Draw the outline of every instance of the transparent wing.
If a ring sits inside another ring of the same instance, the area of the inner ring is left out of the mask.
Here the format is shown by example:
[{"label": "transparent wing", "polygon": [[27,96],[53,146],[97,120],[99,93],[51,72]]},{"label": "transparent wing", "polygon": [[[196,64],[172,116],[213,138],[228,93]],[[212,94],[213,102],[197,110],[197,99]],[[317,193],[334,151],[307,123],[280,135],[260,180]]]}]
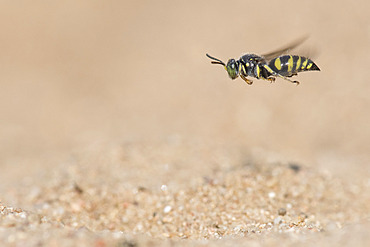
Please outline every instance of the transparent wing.
[{"label": "transparent wing", "polygon": [[286,53],[291,50],[298,46],[305,41],[308,37],[309,36],[305,36],[301,38],[300,38],[289,44],[284,47],[269,53],[261,55],[267,60],[270,60],[283,54]]}]

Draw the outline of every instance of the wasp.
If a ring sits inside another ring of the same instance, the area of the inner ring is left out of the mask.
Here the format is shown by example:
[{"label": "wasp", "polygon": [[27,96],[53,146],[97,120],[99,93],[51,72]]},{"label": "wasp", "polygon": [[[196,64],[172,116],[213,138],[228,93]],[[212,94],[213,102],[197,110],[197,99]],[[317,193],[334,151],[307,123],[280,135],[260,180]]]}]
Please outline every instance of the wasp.
[{"label": "wasp", "polygon": [[238,60],[233,59],[229,59],[226,65],[223,61],[206,54],[208,58],[212,59],[211,64],[219,64],[223,65],[232,81],[239,76],[248,84],[251,85],[253,81],[246,77],[252,77],[258,79],[266,80],[273,83],[278,77],[298,85],[300,83],[295,80],[291,80],[290,77],[295,76],[300,72],[305,71],[313,71],[315,70],[320,71],[319,67],[309,58],[297,55],[286,55],[287,52],[302,43],[307,38],[303,38],[296,41],[285,47],[263,55],[249,54],[242,55]]}]

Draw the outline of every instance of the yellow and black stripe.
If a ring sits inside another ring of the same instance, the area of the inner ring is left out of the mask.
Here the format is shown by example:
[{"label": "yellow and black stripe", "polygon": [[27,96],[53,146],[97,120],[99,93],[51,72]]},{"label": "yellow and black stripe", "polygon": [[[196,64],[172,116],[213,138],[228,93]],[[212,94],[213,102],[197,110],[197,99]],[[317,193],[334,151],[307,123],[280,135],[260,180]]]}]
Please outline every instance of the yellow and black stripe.
[{"label": "yellow and black stripe", "polygon": [[283,76],[290,77],[297,74],[298,72],[305,71],[316,70],[320,71],[319,67],[310,59],[305,57],[294,55],[283,55],[278,57],[271,60],[268,65],[272,70],[278,74]]}]

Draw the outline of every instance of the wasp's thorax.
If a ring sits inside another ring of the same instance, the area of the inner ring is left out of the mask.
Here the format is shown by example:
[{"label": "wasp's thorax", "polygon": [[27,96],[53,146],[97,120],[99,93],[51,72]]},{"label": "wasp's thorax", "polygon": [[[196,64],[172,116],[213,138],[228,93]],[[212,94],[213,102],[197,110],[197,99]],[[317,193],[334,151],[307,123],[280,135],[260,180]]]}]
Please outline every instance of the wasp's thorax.
[{"label": "wasp's thorax", "polygon": [[225,67],[226,71],[227,69],[228,74],[231,79],[236,79],[238,76],[238,64],[239,62],[234,59],[229,59],[226,66]]}]

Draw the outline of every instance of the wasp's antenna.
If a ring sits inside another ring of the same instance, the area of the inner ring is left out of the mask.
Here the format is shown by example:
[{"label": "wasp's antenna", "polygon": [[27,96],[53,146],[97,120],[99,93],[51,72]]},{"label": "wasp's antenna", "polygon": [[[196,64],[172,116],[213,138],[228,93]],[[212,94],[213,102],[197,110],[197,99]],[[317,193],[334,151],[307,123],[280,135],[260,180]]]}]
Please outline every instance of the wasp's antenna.
[{"label": "wasp's antenna", "polygon": [[206,54],[207,57],[213,60],[214,60],[216,61],[211,61],[212,64],[220,64],[224,66],[226,66],[225,63],[218,59],[213,57],[208,54]]}]

